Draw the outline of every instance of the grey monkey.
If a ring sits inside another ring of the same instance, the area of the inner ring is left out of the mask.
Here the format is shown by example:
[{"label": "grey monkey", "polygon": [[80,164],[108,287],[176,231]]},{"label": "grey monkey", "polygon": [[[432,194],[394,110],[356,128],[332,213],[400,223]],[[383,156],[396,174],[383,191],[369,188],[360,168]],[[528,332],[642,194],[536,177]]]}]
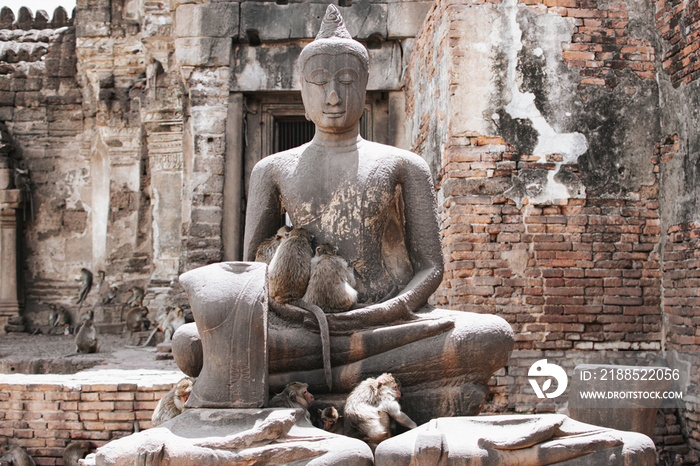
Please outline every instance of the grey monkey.
[{"label": "grey monkey", "polygon": [[330,357],[330,337],[326,315],[321,308],[302,299],[306,292],[311,273],[311,264],[313,253],[312,243],[313,235],[303,228],[295,228],[285,235],[269,265],[268,271],[270,306],[283,315],[292,315],[302,318],[307,314],[304,310],[311,312],[318,321],[322,346],[322,353],[325,379],[329,389],[332,389],[332,377]]},{"label": "grey monkey", "polygon": [[91,441],[75,441],[68,444],[64,450],[63,457],[63,466],[79,466],[79,459],[83,459],[93,450],[94,446]]},{"label": "grey monkey", "polygon": [[14,445],[9,447],[0,457],[0,464],[8,463],[9,465],[16,466],[36,466],[36,464],[29,454],[25,450],[19,446]]},{"label": "grey monkey", "polygon": [[262,241],[256,250],[255,261],[258,262],[263,262],[269,264],[274,256],[275,253],[281,242],[285,237],[285,235],[291,231],[290,227],[284,226],[279,228],[276,234]]},{"label": "grey monkey", "polygon": [[304,297],[304,301],[318,306],[327,312],[347,311],[356,303],[358,294],[354,287],[356,283],[352,269],[343,258],[337,255],[338,248],[330,243],[325,243],[316,247],[316,254],[311,263],[311,271],[307,289]]},{"label": "grey monkey", "polygon": [[93,275],[91,271],[85,268],[81,268],[81,278],[78,280],[81,282],[79,290],[79,294],[78,299],[76,303],[79,305],[78,310],[79,311],[85,299],[89,293],[91,289],[93,281]]},{"label": "grey monkey", "polygon": [[97,352],[99,344],[97,337],[97,332],[94,326],[92,318],[88,317],[83,323],[77,333],[75,338],[75,342],[78,352],[87,353],[92,353]]},{"label": "grey monkey", "polygon": [[158,403],[153,413],[152,418],[153,426],[157,426],[171,419],[185,411],[185,404],[189,397],[194,384],[194,379],[190,377],[185,377],[178,382]]}]

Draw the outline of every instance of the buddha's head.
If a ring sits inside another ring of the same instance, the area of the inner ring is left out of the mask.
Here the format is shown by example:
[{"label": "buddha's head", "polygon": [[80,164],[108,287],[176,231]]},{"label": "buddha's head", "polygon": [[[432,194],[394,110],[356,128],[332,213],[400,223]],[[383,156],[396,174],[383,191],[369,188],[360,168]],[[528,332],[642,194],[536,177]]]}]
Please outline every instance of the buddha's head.
[{"label": "buddha's head", "polygon": [[369,60],[367,51],[363,45],[352,39],[337,8],[331,3],[328,7],[319,32],[315,40],[306,46],[302,51],[299,58],[302,98],[305,107],[307,118],[314,122],[319,130],[330,133],[340,133],[355,127],[363,113],[368,76]]}]

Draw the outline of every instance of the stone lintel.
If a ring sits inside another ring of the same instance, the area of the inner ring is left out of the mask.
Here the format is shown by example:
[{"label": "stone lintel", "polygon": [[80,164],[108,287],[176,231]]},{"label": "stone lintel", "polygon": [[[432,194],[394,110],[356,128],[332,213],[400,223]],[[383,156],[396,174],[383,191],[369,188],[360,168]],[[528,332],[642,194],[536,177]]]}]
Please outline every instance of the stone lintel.
[{"label": "stone lintel", "polygon": [[427,14],[434,2],[419,1],[413,2],[387,3],[387,36],[390,39],[403,38],[412,38],[416,36],[420,30]]},{"label": "stone lintel", "polygon": [[194,37],[220,37],[234,38],[239,36],[239,3],[210,3],[208,4],[185,4],[178,7],[176,13],[175,38]]},{"label": "stone lintel", "polygon": [[[324,17],[327,3],[290,3],[282,6],[272,2],[244,2],[241,6],[241,22],[240,29],[242,38],[246,39],[249,30],[255,31],[261,41],[272,41],[306,39],[314,38],[318,31],[320,19]],[[347,28],[352,37],[358,39],[366,39],[373,35],[378,35],[383,38],[387,38],[387,4],[378,4],[367,2],[358,2],[349,7],[341,7],[340,9]]]},{"label": "stone lintel", "polygon": [[[299,54],[302,48],[301,44],[272,45],[264,47],[252,47],[241,43],[233,49],[233,55],[231,61],[233,68],[231,75],[231,92],[244,92],[277,90],[281,91],[300,90],[299,75],[297,66]],[[401,52],[399,42],[389,41],[383,43],[381,49],[368,49],[370,60],[370,70],[367,91],[383,91],[398,90],[402,89],[401,72]]]}]

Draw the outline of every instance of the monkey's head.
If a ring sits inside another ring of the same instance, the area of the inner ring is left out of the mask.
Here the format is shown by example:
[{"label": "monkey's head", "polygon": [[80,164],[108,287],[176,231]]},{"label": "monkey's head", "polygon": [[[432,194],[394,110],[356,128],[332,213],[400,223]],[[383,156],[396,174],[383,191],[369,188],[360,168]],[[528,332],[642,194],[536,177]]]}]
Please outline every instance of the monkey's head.
[{"label": "monkey's head", "polygon": [[337,422],[339,416],[336,408],[332,406],[324,408],[321,414],[321,418],[323,423],[323,429],[327,431],[331,430]]},{"label": "monkey's head", "polygon": [[183,404],[187,401],[190,395],[193,388],[194,383],[194,379],[190,377],[187,377],[180,380],[176,385],[176,389],[175,391],[177,396],[182,400]]},{"label": "monkey's head", "polygon": [[293,228],[290,232],[285,234],[285,238],[297,238],[306,240],[309,244],[313,241],[314,237],[310,232],[303,228]]},{"label": "monkey's head", "polygon": [[379,391],[385,393],[390,393],[397,399],[401,398],[400,386],[399,382],[389,373],[384,373],[376,379]]},{"label": "monkey's head", "polygon": [[307,409],[314,400],[314,396],[308,391],[308,384],[303,383],[299,382],[292,382],[286,386],[285,390],[290,399],[290,401],[294,402]]},{"label": "monkey's head", "polygon": [[276,234],[277,239],[282,239],[288,237],[288,234],[292,229],[286,225],[279,228]]},{"label": "monkey's head", "polygon": [[316,256],[319,257],[323,255],[333,256],[337,255],[338,249],[337,247],[330,243],[324,243],[316,247]]}]

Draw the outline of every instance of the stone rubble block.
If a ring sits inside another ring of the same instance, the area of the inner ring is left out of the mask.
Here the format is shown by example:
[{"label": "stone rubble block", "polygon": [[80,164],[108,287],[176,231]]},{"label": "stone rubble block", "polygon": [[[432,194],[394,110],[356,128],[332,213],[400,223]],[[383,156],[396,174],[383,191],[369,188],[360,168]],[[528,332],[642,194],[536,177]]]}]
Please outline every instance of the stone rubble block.
[{"label": "stone rubble block", "polygon": [[189,38],[179,38],[175,40],[176,57],[180,64],[186,66],[228,66],[230,59],[231,49],[232,43],[230,38],[198,37],[193,37]]},{"label": "stone rubble block", "polygon": [[224,37],[233,38],[238,37],[239,3],[213,3],[209,4],[190,4],[180,5],[176,12],[175,38],[196,37],[213,37],[217,38]]}]

